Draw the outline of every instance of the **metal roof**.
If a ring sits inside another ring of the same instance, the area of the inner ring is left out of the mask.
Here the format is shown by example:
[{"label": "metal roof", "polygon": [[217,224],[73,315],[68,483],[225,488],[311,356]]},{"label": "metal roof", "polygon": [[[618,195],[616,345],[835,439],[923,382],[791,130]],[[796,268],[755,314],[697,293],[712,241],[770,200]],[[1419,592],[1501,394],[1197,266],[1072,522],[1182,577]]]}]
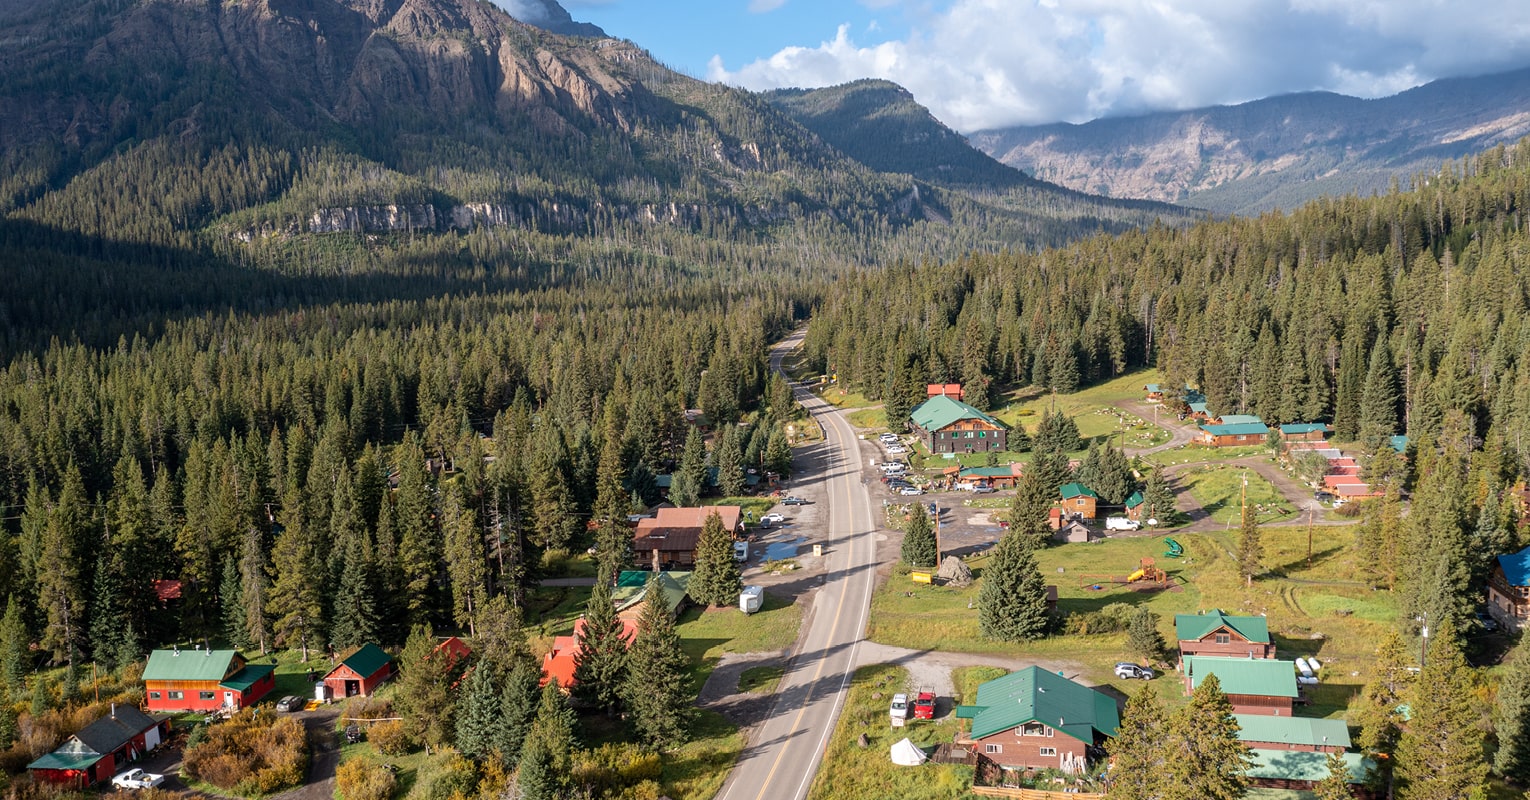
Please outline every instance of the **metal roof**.
[{"label": "metal roof", "polygon": [[1335,746],[1347,749],[1351,743],[1348,728],[1345,722],[1338,720],[1260,715],[1244,715],[1234,714],[1234,718],[1240,727],[1239,739],[1248,742],[1279,743],[1288,745]]},{"label": "metal roof", "polygon": [[991,477],[1015,477],[1013,469],[1009,466],[995,467],[972,467],[960,469],[959,476]]},{"label": "metal roof", "polygon": [[1063,499],[1071,499],[1080,496],[1086,496],[1098,499],[1098,495],[1095,491],[1080,483],[1076,482],[1060,485],[1059,490]]},{"label": "metal roof", "polygon": [[1231,414],[1220,417],[1221,424],[1263,424],[1262,419],[1258,415],[1242,414]]},{"label": "metal roof", "polygon": [[1145,502],[1145,497],[1141,491],[1135,491],[1124,501],[1124,507],[1129,508],[1134,508],[1141,505]]},{"label": "metal roof", "polygon": [[1234,616],[1226,615],[1217,608],[1200,614],[1175,614],[1176,637],[1180,640],[1198,640],[1222,627],[1227,627],[1249,641],[1264,644],[1271,642],[1266,618],[1258,616]]},{"label": "metal roof", "polygon": [[[620,573],[617,583],[612,592],[612,596],[618,611],[630,608],[646,600],[647,583],[652,572],[633,570]],[[666,607],[673,614],[684,600],[692,573],[688,571],[662,571],[658,576]]]},{"label": "metal roof", "polygon": [[260,680],[275,671],[275,665],[247,665],[237,673],[220,682],[221,687],[244,692]]},{"label": "metal roof", "polygon": [[1507,581],[1511,586],[1530,586],[1530,546],[1516,553],[1498,556],[1497,561],[1504,574]]},{"label": "metal roof", "polygon": [[[1329,776],[1327,761],[1329,754],[1321,752],[1254,749],[1250,752],[1253,762],[1245,772],[1250,778],[1318,782]],[[1362,783],[1372,767],[1372,762],[1360,753],[1346,752],[1342,754],[1348,768],[1351,783]]]},{"label": "metal roof", "polygon": [[393,661],[392,657],[375,644],[367,643],[341,661],[340,665],[348,668],[365,679],[370,677]]},{"label": "metal roof", "polygon": [[1093,744],[1095,731],[1107,736],[1114,736],[1119,723],[1117,706],[1112,698],[1057,674],[1033,666],[981,684],[973,705],[958,708],[958,717],[973,719],[972,738],[978,739],[1031,722],[1038,722],[1076,739]]},{"label": "metal roof", "polygon": [[1405,435],[1395,435],[1389,438],[1389,445],[1399,453],[1405,453],[1410,439]]},{"label": "metal roof", "polygon": [[1202,430],[1215,436],[1240,435],[1263,435],[1268,433],[1269,428],[1260,422],[1258,423],[1243,423],[1210,425],[1210,424],[1200,426]]},{"label": "metal roof", "polygon": [[1223,694],[1296,698],[1298,693],[1293,662],[1284,660],[1214,657],[1202,656],[1184,656],[1183,661],[1186,674],[1190,677],[1192,688],[1198,688],[1208,675],[1216,674]]},{"label": "metal roof", "polygon": [[151,652],[142,676],[144,680],[195,681],[221,681],[235,670],[241,658],[236,650],[158,650]]},{"label": "metal roof", "polygon": [[85,770],[105,756],[95,752],[90,754],[82,753],[78,754],[63,752],[62,748],[43,755],[27,765],[28,770]]},{"label": "metal roof", "polygon": [[1328,426],[1323,423],[1291,423],[1289,424],[1280,424],[1279,428],[1282,434],[1291,435],[1315,432],[1328,432]]},{"label": "metal roof", "polygon": [[963,419],[978,419],[1000,428],[1006,427],[996,419],[972,406],[947,396],[942,395],[930,398],[912,410],[910,416],[914,424],[925,431],[937,431]]}]

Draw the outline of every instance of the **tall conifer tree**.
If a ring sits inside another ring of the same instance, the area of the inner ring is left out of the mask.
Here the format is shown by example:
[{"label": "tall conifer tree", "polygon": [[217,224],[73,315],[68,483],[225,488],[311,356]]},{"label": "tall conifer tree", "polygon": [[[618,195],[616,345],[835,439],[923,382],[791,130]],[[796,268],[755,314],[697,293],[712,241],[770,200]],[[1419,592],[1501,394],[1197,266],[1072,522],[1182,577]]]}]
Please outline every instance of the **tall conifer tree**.
[{"label": "tall conifer tree", "polygon": [[650,746],[662,750],[671,748],[683,742],[687,734],[692,713],[690,702],[692,698],[687,675],[687,662],[657,574],[650,576],[636,637],[629,650],[627,681],[623,699],[639,736]]},{"label": "tall conifer tree", "polygon": [[979,597],[979,627],[986,638],[1014,642],[1036,639],[1044,636],[1050,623],[1044,579],[1039,570],[1033,553],[1035,535],[1011,528],[999,542],[992,560],[983,574]]}]

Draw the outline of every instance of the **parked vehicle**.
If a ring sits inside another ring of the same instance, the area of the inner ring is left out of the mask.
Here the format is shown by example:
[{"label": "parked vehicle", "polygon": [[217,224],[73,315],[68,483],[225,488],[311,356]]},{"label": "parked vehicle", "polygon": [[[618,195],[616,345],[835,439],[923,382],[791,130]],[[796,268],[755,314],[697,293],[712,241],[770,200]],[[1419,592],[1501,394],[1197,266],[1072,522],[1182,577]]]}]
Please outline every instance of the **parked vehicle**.
[{"label": "parked vehicle", "polygon": [[1156,674],[1152,669],[1130,662],[1120,662],[1115,665],[1114,672],[1117,677],[1125,679],[1137,679],[1150,680],[1154,678]]},{"label": "parked vehicle", "polygon": [[905,486],[899,490],[900,495],[910,496],[923,495],[923,490],[915,486]]},{"label": "parked vehicle", "polygon": [[737,541],[733,543],[733,555],[735,560],[741,562],[747,561],[748,557],[748,542]]},{"label": "parked vehicle", "polygon": [[297,711],[304,707],[304,699],[294,696],[289,695],[282,698],[276,703],[276,710],[283,713]]},{"label": "parked vehicle", "polygon": [[886,452],[891,455],[899,455],[908,453],[908,449],[900,445],[894,445],[887,448]]},{"label": "parked vehicle", "polygon": [[926,690],[920,690],[917,694],[913,706],[914,718],[922,720],[933,720],[935,712],[935,696],[934,692]]},{"label": "parked vehicle", "polygon": [[885,442],[894,442],[898,441],[898,437],[894,434],[890,433],[884,433],[879,435],[878,440]]},{"label": "parked vehicle", "polygon": [[896,726],[908,717],[908,694],[898,693],[893,696],[890,707],[890,715]]},{"label": "parked vehicle", "polygon": [[784,515],[775,512],[765,514],[761,517],[760,522],[763,527],[768,527],[772,525],[784,524],[785,519]]},{"label": "parked vehicle", "polygon": [[1474,617],[1477,623],[1484,631],[1491,632],[1497,631],[1500,627],[1498,621],[1484,611],[1479,610],[1474,613]]},{"label": "parked vehicle", "polygon": [[992,493],[996,490],[991,485],[985,484],[977,484],[972,487],[971,491],[976,494],[981,494]]},{"label": "parked vehicle", "polygon": [[111,781],[113,787],[128,790],[133,790],[153,788],[160,786],[166,778],[161,774],[149,773],[137,768],[133,768],[114,776]]},{"label": "parked vehicle", "polygon": [[1336,496],[1332,493],[1320,490],[1315,492],[1314,491],[1313,500],[1321,502],[1332,502]]},{"label": "parked vehicle", "polygon": [[794,495],[790,495],[781,500],[781,504],[786,505],[804,505],[810,502],[803,498]]},{"label": "parked vehicle", "polygon": [[1140,528],[1140,522],[1124,517],[1107,517],[1105,526],[1107,530],[1129,530],[1134,531]]},{"label": "parked vehicle", "polygon": [[362,741],[363,735],[361,728],[358,724],[353,723],[346,726],[344,732],[347,742],[353,744]]}]

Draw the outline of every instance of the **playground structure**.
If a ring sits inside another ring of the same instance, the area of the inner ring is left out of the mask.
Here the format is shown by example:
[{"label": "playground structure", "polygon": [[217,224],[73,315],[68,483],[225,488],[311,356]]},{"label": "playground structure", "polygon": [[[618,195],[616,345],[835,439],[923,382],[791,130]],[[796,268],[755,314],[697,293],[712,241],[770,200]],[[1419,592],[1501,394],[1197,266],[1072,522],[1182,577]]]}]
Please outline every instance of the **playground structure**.
[{"label": "playground structure", "polygon": [[1182,545],[1171,537],[1167,537],[1164,541],[1166,549],[1162,557],[1173,559],[1177,559],[1183,556],[1184,552]]},{"label": "playground structure", "polygon": [[1168,587],[1171,581],[1168,572],[1156,566],[1155,558],[1145,557],[1140,560],[1139,568],[1123,578],[1113,575],[1086,573],[1081,575],[1084,587],[1098,589],[1102,588],[1102,584],[1128,585],[1133,584],[1153,585],[1162,588]]}]

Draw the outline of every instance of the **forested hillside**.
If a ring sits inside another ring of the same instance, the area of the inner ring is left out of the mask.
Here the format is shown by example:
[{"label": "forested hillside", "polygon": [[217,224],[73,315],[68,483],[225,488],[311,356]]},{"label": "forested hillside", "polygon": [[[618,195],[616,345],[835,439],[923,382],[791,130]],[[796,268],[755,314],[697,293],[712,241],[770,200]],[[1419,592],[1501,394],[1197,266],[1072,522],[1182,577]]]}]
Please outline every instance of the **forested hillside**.
[{"label": "forested hillside", "polygon": [[513,20],[492,4],[470,0],[320,0],[297,9],[261,0],[215,4],[29,1],[0,8],[9,43],[0,61],[0,257],[11,292],[0,308],[0,349],[38,346],[55,334],[107,345],[122,333],[152,332],[159,316],[342,300],[384,301],[471,290],[546,287],[593,278],[650,283],[672,270],[754,270],[813,277],[853,265],[1060,243],[1079,235],[1189,218],[1173,207],[1102,201],[1043,186],[1017,202],[999,202],[872,170],[838,152],[754,94],[678,76],[626,41],[557,36]]}]

